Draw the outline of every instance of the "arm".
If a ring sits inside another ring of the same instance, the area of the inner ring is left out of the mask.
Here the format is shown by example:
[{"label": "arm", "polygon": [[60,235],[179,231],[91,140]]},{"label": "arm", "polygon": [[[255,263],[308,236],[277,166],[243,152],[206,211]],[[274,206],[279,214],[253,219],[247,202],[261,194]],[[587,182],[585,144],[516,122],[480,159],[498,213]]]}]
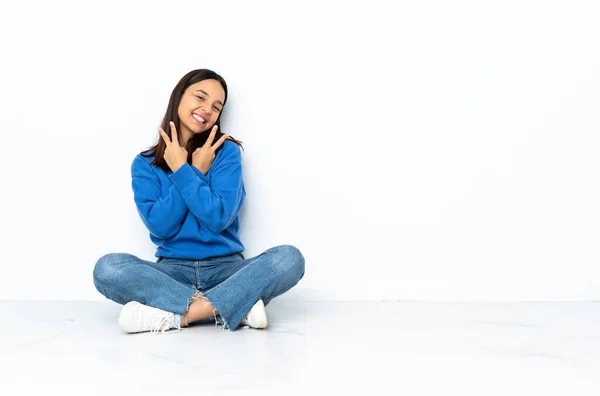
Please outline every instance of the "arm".
[{"label": "arm", "polygon": [[162,197],[160,181],[147,162],[142,158],[136,157],[133,162],[131,168],[134,199],[139,215],[151,234],[161,239],[166,239],[171,237],[179,231],[188,210],[178,190],[172,185],[170,186],[167,194]]},{"label": "arm", "polygon": [[198,219],[200,223],[214,233],[219,233],[228,227],[235,219],[242,205],[244,196],[241,161],[241,155],[238,146],[231,142],[225,145],[221,152],[222,158],[211,167],[212,178],[208,184],[208,177],[194,170],[187,162],[169,177],[173,184],[179,191],[191,213]]}]

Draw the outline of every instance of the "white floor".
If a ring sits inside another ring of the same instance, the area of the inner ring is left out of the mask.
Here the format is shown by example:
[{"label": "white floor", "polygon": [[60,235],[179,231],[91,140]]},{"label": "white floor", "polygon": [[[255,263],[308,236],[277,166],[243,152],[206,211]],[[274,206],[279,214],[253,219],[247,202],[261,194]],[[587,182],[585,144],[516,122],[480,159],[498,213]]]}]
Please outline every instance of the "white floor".
[{"label": "white floor", "polygon": [[101,302],[0,302],[0,314],[3,319],[0,334],[0,395],[114,395],[255,394],[340,394],[354,391],[371,394],[404,395],[600,395],[600,303],[347,303],[303,302],[279,297],[268,306],[270,325],[265,331],[243,328],[231,334],[209,324],[192,327],[175,334],[147,334],[125,335],[115,326],[120,306],[109,301]]}]

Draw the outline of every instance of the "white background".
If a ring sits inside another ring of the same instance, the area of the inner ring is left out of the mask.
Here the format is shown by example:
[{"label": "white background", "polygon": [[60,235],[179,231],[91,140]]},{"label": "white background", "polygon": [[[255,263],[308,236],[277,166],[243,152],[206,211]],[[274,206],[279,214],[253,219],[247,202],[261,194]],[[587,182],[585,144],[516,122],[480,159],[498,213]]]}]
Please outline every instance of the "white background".
[{"label": "white background", "polygon": [[308,300],[600,300],[599,118],[600,6],[594,1],[308,1],[96,1],[37,1],[2,2],[0,6],[2,156],[0,299],[104,300],[91,283],[95,260],[108,252],[128,252],[153,261],[155,250],[135,209],[130,182],[130,163],[136,154],[153,144],[172,89],[183,74],[195,68],[211,68],[226,77],[230,91],[222,129],[244,142],[243,162],[248,196],[240,216],[247,258],[278,244],[294,244],[306,255],[306,275],[292,294]]}]

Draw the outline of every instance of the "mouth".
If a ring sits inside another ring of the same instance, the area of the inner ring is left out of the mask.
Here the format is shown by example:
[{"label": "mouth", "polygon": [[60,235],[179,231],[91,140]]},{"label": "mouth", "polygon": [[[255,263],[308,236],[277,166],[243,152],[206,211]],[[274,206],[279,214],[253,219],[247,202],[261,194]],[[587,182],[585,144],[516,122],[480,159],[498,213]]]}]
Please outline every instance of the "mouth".
[{"label": "mouth", "polygon": [[204,118],[194,113],[193,112],[192,116],[197,122],[198,124],[203,125],[207,121]]}]

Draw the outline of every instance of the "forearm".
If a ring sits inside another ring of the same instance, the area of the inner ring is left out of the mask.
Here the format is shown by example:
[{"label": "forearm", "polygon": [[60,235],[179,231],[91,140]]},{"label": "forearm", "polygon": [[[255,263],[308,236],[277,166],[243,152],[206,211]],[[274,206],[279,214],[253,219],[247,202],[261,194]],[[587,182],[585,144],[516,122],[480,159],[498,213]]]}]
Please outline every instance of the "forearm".
[{"label": "forearm", "polygon": [[188,211],[187,207],[179,192],[174,186],[171,186],[168,194],[153,201],[153,200],[140,194],[134,197],[138,211],[144,223],[150,232],[157,237],[162,239],[166,239],[176,234],[181,226]]},{"label": "forearm", "polygon": [[169,176],[174,185],[178,190],[188,209],[206,228],[216,233],[220,232],[229,226],[237,215],[243,199],[243,186],[241,178],[241,169],[238,170],[225,166],[220,169],[225,175],[220,178],[227,183],[215,183],[215,187],[210,185],[208,177],[202,174],[200,170],[187,164],[176,172]]}]

